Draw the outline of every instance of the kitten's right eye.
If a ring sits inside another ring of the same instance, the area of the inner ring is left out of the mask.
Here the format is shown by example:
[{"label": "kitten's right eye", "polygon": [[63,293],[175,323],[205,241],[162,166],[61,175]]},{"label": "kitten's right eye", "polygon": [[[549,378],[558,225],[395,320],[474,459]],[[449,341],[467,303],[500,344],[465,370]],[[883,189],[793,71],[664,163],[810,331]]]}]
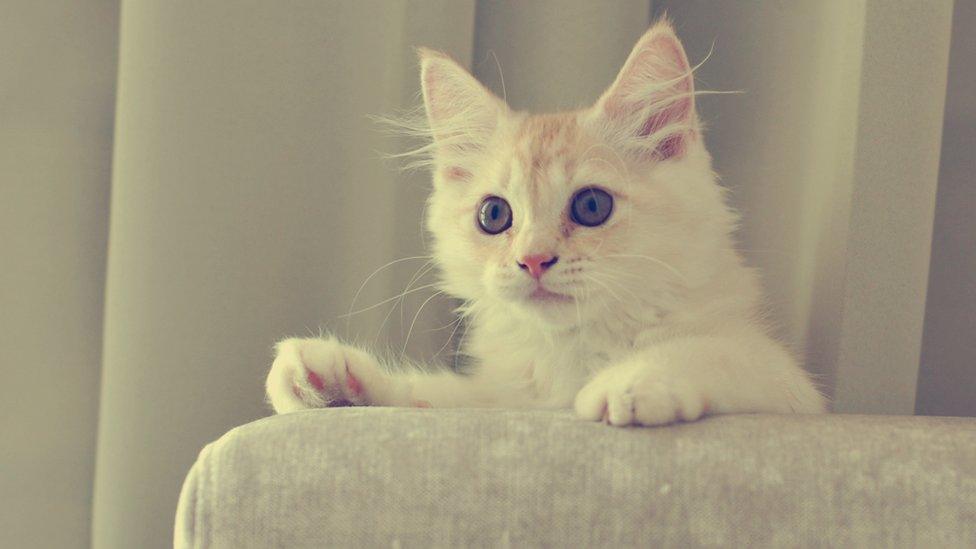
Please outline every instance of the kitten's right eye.
[{"label": "kitten's right eye", "polygon": [[490,235],[500,234],[512,226],[512,212],[508,203],[502,198],[495,196],[489,196],[484,199],[479,209],[477,218],[478,224],[482,231]]}]

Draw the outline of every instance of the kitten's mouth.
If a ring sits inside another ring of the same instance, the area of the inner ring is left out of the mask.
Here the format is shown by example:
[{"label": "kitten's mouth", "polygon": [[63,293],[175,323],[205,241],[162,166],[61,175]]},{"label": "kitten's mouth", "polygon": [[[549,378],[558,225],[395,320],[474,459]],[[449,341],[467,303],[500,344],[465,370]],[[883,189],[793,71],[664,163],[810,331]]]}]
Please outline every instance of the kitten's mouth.
[{"label": "kitten's mouth", "polygon": [[541,303],[568,303],[573,301],[573,298],[570,296],[549,291],[542,286],[538,286],[532,293],[528,295],[528,299],[530,302]]}]

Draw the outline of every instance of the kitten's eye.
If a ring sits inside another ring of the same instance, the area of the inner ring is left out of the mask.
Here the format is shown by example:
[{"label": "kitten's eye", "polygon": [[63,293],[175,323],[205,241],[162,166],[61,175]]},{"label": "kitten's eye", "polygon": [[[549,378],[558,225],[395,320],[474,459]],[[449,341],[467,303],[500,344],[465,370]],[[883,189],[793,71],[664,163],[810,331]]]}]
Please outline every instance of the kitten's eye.
[{"label": "kitten's eye", "polygon": [[600,189],[591,187],[581,190],[575,194],[571,201],[570,210],[571,216],[574,222],[580,225],[591,227],[603,224],[610,216],[613,210],[613,199],[610,194]]},{"label": "kitten's eye", "polygon": [[479,209],[477,221],[480,228],[486,233],[492,235],[498,234],[510,228],[512,223],[512,211],[506,200],[496,196],[488,196],[482,203]]}]

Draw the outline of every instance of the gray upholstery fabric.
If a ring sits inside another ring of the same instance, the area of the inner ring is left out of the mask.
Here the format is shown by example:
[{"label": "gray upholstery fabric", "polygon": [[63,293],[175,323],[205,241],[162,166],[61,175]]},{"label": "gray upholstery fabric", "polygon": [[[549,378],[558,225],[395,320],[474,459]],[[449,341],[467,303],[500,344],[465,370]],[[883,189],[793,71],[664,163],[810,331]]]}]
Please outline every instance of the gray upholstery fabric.
[{"label": "gray upholstery fabric", "polygon": [[632,546],[675,547],[715,546],[976,547],[976,419],[863,416],[726,416],[659,429],[618,429],[578,420],[567,413],[494,410],[423,410],[347,408],[311,411],[267,418],[236,429],[204,449],[184,484],[176,520],[176,547],[419,547]]}]

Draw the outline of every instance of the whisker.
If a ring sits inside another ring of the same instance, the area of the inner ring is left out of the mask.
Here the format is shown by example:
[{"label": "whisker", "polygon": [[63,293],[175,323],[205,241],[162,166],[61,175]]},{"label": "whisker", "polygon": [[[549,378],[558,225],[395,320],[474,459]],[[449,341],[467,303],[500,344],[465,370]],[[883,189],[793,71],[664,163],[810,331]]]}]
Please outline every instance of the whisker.
[{"label": "whisker", "polygon": [[403,315],[403,305],[406,295],[404,292],[411,289],[414,283],[418,282],[431,269],[427,268],[431,263],[430,259],[415,272],[413,276],[401,292],[400,298],[389,310],[382,321],[374,339],[374,345],[378,343],[383,330],[394,312],[398,307],[400,308],[401,318],[400,322],[401,326],[401,333],[402,335]]},{"label": "whisker", "polygon": [[[459,368],[459,361],[464,352],[464,341],[468,332],[473,322],[464,322],[464,329],[458,343],[454,357],[453,365],[453,369],[456,373]],[[465,317],[470,314],[473,319],[476,315],[470,308],[465,312]]]},{"label": "whisker", "polygon": [[444,294],[444,291],[438,290],[424,301],[412,320],[401,350],[400,357],[402,359],[404,355],[415,325],[420,315],[427,304],[432,300],[438,296]]},{"label": "whisker", "polygon": [[625,276],[632,278],[641,280],[645,280],[645,276],[643,274],[614,269],[604,266],[594,267],[592,270],[595,272],[603,274]]},{"label": "whisker", "polygon": [[429,328],[422,333],[428,333],[440,331],[455,325],[458,321],[464,318],[458,315],[458,318],[441,326],[434,328]]},{"label": "whisker", "polygon": [[[595,294],[599,299],[599,303],[608,313],[612,315],[613,311],[611,302],[604,296],[599,294]],[[592,288],[589,289],[590,294],[592,294]]]},{"label": "whisker", "polygon": [[[410,289],[413,284],[417,282],[433,269],[432,260],[428,260],[420,269],[414,273],[407,285],[406,289]],[[398,303],[400,310],[400,323],[401,335],[402,333],[404,319],[403,315],[404,309],[403,305],[405,296],[402,296]]]},{"label": "whisker", "polygon": [[[350,305],[349,312],[344,316],[349,317],[353,315],[352,311],[359,296],[370,280],[377,274],[385,269],[401,262],[420,259],[427,259],[428,261],[432,260],[431,256],[411,256],[394,260],[380,267],[372,272],[363,282],[355,294]],[[347,329],[349,328],[348,321],[347,323]]]},{"label": "whisker", "polygon": [[639,295],[625,285],[620,281],[614,278],[611,273],[601,273],[606,275],[605,280],[608,284],[614,284],[620,289],[626,292],[639,302],[643,300]]},{"label": "whisker", "polygon": [[669,264],[659,259],[649,256],[637,254],[610,254],[605,257],[634,258],[638,258],[647,260],[664,267],[683,280],[685,280],[685,276],[679,271]]},{"label": "whisker", "polygon": [[503,102],[507,102],[507,92],[506,88],[503,74],[501,66],[497,56],[494,50],[489,50],[489,54],[491,55],[494,60],[498,73],[501,85],[503,98]]},{"label": "whisker", "polygon": [[439,283],[433,283],[417,287],[397,295],[393,296],[371,306],[339,316],[338,318],[344,318],[365,312],[374,309],[392,301],[396,300],[402,297],[403,295],[413,293],[438,286]]},{"label": "whisker", "polygon": [[[459,328],[463,321],[463,317],[459,316],[454,323],[454,328],[442,347],[431,357],[431,362],[435,359],[446,349],[453,339]],[[450,324],[445,326],[449,326]]]},{"label": "whisker", "polygon": [[589,275],[585,275],[586,278],[598,284],[609,292],[618,301],[623,301],[608,285],[593,276]]}]

